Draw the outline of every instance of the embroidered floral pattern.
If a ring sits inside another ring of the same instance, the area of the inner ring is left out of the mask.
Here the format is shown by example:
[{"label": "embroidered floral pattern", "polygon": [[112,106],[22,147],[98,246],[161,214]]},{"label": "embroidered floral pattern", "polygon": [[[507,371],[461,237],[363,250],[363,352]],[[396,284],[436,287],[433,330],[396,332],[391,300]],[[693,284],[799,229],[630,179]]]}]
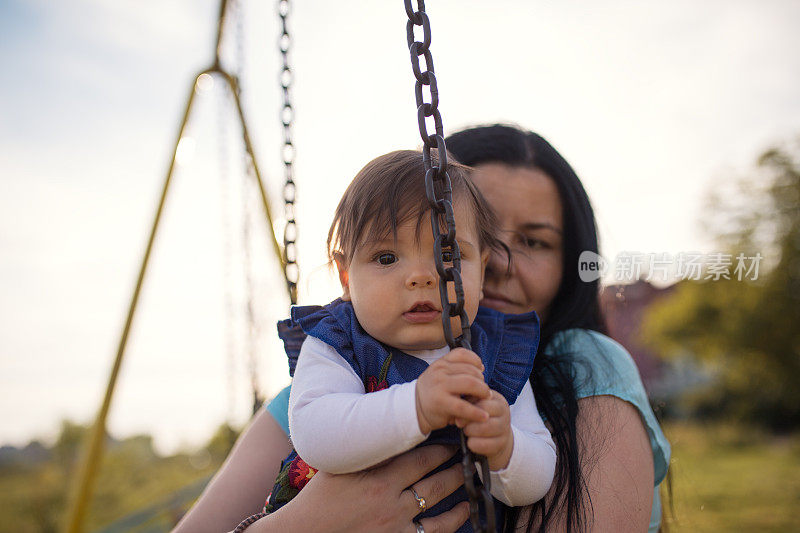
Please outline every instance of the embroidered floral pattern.
[{"label": "embroidered floral pattern", "polygon": [[[315,474],[317,470],[309,465],[293,450],[290,454],[281,464],[281,469],[274,486],[265,503],[264,512],[272,513],[293,499]],[[377,376],[367,376],[364,382],[366,392],[374,392],[389,388],[387,377],[392,359],[391,352],[384,360]]]},{"label": "embroidered floral pattern", "polygon": [[314,475],[318,471],[310,466],[298,456],[290,465],[288,475],[291,486],[300,491]]},{"label": "embroidered floral pattern", "polygon": [[266,501],[264,511],[268,513],[274,512],[295,497],[299,491],[304,487],[317,471],[298,456],[294,449],[287,458],[282,462],[281,469],[275,484]]},{"label": "embroidered floral pattern", "polygon": [[385,379],[379,382],[374,376],[368,376],[366,388],[366,392],[373,392],[381,390],[388,388],[388,384]]},{"label": "embroidered floral pattern", "polygon": [[383,362],[378,377],[372,376],[368,376],[365,383],[365,389],[367,393],[383,390],[388,388],[387,377],[392,358],[392,354],[390,353]]},{"label": "embroidered floral pattern", "polygon": [[271,508],[270,500],[272,499],[273,491],[270,491],[264,503],[264,505],[262,509],[262,512],[267,513],[272,512],[268,509],[272,509]]}]

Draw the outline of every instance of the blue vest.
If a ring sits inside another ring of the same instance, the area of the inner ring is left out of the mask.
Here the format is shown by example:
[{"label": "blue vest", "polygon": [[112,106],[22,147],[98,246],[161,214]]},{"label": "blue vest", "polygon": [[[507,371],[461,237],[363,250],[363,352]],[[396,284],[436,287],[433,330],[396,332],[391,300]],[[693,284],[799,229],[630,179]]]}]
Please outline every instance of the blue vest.
[{"label": "blue vest", "polygon": [[[289,362],[290,375],[294,374],[301,346],[307,335],[313,336],[334,348],[362,380],[366,391],[370,392],[417,379],[428,366],[425,361],[379,342],[367,334],[358,322],[351,303],[338,299],[325,306],[294,306],[291,311],[291,318],[278,322],[278,333],[284,343]],[[507,315],[481,306],[471,326],[472,348],[481,358],[485,368],[483,376],[491,388],[503,395],[509,405],[513,404],[530,376],[539,339],[539,321],[535,312],[517,315]],[[289,479],[298,472],[298,461],[304,469],[308,467],[293,453],[282,463],[281,474],[267,502],[268,510],[273,511],[291,499],[305,483],[289,483]],[[416,518],[435,516],[451,508],[456,504],[467,499],[466,491],[463,486]],[[435,431],[420,445],[445,444],[459,445],[460,441],[457,428],[449,426]],[[498,528],[502,527],[505,506],[495,499]],[[432,473],[442,470],[461,460],[460,450],[454,457]],[[467,522],[457,531],[472,532],[471,524]],[[480,483],[476,475],[476,485]]]}]

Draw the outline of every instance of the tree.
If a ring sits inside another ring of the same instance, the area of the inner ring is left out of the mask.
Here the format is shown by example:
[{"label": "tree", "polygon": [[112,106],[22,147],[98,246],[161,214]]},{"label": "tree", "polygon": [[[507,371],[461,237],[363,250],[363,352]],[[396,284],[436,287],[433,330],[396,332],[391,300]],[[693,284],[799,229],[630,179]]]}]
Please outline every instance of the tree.
[{"label": "tree", "polygon": [[88,428],[80,425],[68,420],[63,420],[61,424],[61,429],[58,437],[53,447],[53,452],[57,463],[65,473],[65,477],[70,477],[77,465],[82,445],[88,432]]},{"label": "tree", "polygon": [[800,259],[800,142],[792,147],[770,149],[760,157],[753,178],[738,181],[739,194],[726,199],[718,196],[712,204],[718,208],[710,216],[718,245],[735,256],[742,251],[749,256],[759,253],[765,258],[757,281],[739,280],[734,276],[716,281],[682,282],[672,296],[653,308],[644,321],[643,334],[645,341],[666,355],[690,352],[715,371],[718,378],[711,387],[695,398],[694,406],[702,412],[732,415],[777,430],[787,430],[800,427]]},{"label": "tree", "polygon": [[228,424],[223,422],[217,429],[212,437],[208,442],[205,447],[214,462],[218,463],[225,459],[232,448],[237,438],[239,433]]}]

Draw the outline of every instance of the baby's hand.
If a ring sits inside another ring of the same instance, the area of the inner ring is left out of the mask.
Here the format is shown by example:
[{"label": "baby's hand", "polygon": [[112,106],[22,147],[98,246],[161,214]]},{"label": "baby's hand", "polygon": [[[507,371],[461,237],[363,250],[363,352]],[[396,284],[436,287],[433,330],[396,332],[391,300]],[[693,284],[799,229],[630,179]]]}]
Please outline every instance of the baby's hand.
[{"label": "baby's hand", "polygon": [[469,421],[464,426],[464,433],[467,438],[467,446],[473,452],[487,457],[490,470],[495,471],[507,468],[513,449],[513,436],[510,423],[510,408],[504,397],[498,392],[491,390],[489,398],[478,401],[475,405],[490,415],[487,421]]},{"label": "baby's hand", "polygon": [[421,432],[426,434],[435,429],[442,428],[459,420],[462,424],[468,422],[485,422],[489,420],[489,413],[469,401],[470,397],[475,400],[489,399],[491,391],[483,379],[483,364],[476,354],[463,348],[456,348],[440,359],[431,364],[418,378],[416,386],[416,404],[417,416]]}]

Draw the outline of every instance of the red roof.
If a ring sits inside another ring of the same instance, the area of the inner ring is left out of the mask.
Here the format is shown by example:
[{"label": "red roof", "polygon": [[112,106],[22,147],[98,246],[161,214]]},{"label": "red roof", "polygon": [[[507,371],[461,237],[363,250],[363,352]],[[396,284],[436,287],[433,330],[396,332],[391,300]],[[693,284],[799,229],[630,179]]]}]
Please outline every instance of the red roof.
[{"label": "red roof", "polygon": [[658,288],[643,280],[639,280],[634,283],[626,285],[612,285],[604,287],[600,299],[601,308],[606,320],[610,336],[625,347],[631,354],[638,367],[646,389],[650,390],[651,386],[660,379],[664,368],[663,362],[653,350],[644,347],[639,337],[642,320],[646,309],[656,301],[671,293],[676,285],[671,285],[664,288]]}]

